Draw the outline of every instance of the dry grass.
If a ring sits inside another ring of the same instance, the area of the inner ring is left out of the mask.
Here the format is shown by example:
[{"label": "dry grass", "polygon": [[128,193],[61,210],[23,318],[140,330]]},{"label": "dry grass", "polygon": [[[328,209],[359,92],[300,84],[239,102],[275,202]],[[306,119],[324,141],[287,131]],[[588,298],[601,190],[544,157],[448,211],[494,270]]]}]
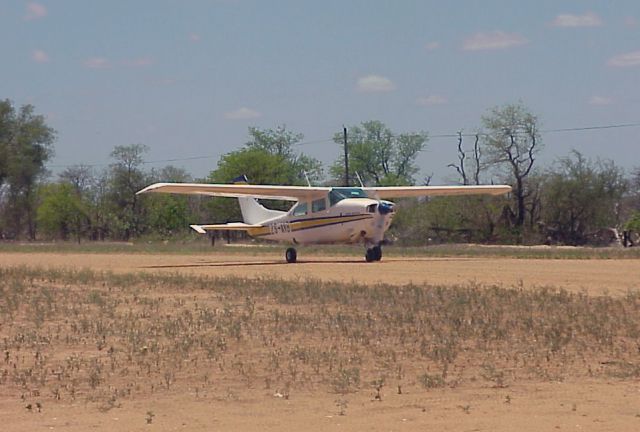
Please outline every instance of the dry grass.
[{"label": "dry grass", "polygon": [[471,384],[502,388],[519,381],[552,381],[589,376],[619,379],[639,379],[640,293],[631,291],[626,297],[591,297],[551,288],[534,290],[474,286],[372,286],[311,280],[289,281],[275,279],[211,278],[180,275],[116,274],[81,271],[47,270],[23,267],[0,269],[0,394],[33,402],[87,401],[106,411],[118,406],[123,400],[165,392],[188,392],[197,398],[210,397],[231,400],[244,388],[264,389],[286,398],[299,391],[345,394],[365,390],[379,396],[381,387],[416,392]]},{"label": "dry grass", "polygon": [[[141,240],[133,242],[84,242],[80,244],[72,242],[43,242],[39,243],[23,242],[0,242],[0,252],[42,252],[65,253],[109,253],[118,254],[122,253],[147,254],[231,254],[260,256],[267,254],[283,254],[285,247],[281,244],[269,242],[258,242],[249,240],[243,243],[235,243],[227,245],[219,240],[214,248],[206,238],[196,236],[177,241],[147,241]],[[384,255],[395,257],[499,257],[530,259],[640,259],[640,248],[604,247],[559,247],[537,246],[484,245],[464,244],[444,244],[421,247],[411,247],[391,245],[384,246]],[[299,247],[302,255],[361,257],[364,253],[363,245],[317,245]]]}]

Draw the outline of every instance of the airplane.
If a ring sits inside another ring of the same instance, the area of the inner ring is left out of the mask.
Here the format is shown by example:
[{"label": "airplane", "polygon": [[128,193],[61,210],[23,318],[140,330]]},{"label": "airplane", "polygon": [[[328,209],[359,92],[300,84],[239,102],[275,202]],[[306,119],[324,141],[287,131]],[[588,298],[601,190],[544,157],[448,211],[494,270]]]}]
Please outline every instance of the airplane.
[{"label": "airplane", "polygon": [[[246,176],[242,175],[228,184],[184,183],[155,183],[141,190],[136,194],[157,193],[190,194],[196,195],[230,197],[238,199],[244,221],[222,224],[190,225],[192,229],[201,234],[216,230],[246,231],[250,237],[289,243],[294,245],[347,243],[364,243],[366,249],[365,258],[367,262],[381,261],[382,257],[382,246],[384,234],[389,227],[396,211],[395,204],[384,198],[396,198],[430,196],[473,195],[479,194],[498,195],[509,193],[512,187],[506,185],[444,186],[339,187],[301,186],[250,185]],[[283,200],[296,202],[288,211],[267,209],[257,199]],[[296,247],[289,247],[285,253],[286,263],[295,263],[297,259]]]}]

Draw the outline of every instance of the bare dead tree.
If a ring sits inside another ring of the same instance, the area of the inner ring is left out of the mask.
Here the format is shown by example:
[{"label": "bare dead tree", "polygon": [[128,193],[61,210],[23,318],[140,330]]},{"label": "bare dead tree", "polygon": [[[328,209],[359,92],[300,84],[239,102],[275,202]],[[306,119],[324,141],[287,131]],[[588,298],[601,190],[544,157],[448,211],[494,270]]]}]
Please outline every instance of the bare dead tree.
[{"label": "bare dead tree", "polygon": [[473,152],[474,158],[474,181],[476,185],[480,185],[480,181],[481,159],[481,155],[479,143],[480,137],[479,133],[476,133],[475,137],[474,148],[474,154]]},{"label": "bare dead tree", "polygon": [[467,175],[465,169],[465,161],[466,155],[462,147],[463,140],[463,136],[462,131],[458,131],[458,143],[457,148],[458,160],[458,164],[451,163],[446,166],[454,168],[461,177],[463,185],[467,185],[469,184]]},{"label": "bare dead tree", "polygon": [[516,227],[523,227],[527,210],[526,201],[528,196],[526,179],[532,171],[540,146],[537,117],[532,114],[521,104],[514,104],[494,108],[489,115],[483,116],[482,121],[487,134],[483,136],[487,163],[496,167],[509,176],[514,184],[514,197],[516,202],[515,223]]},{"label": "bare dead tree", "polygon": [[433,172],[430,174],[426,175],[423,181],[423,185],[425,186],[429,186],[433,177]]}]

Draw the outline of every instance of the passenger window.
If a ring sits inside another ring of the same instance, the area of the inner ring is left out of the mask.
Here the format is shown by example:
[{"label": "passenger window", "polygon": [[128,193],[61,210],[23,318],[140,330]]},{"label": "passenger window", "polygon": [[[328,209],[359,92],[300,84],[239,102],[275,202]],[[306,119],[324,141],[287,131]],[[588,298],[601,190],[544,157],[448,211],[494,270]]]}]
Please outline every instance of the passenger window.
[{"label": "passenger window", "polygon": [[326,209],[326,201],[323,197],[322,199],[314,200],[312,203],[312,212],[318,212],[322,211]]},{"label": "passenger window", "polygon": [[299,202],[296,206],[293,211],[293,215],[296,216],[301,216],[306,214],[307,212],[307,203],[305,202]]}]

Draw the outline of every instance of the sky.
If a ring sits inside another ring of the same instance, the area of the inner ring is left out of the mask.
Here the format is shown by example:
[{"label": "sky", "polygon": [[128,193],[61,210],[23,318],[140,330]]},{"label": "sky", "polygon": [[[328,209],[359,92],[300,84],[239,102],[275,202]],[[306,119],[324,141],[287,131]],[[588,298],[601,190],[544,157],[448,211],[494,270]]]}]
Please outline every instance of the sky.
[{"label": "sky", "polygon": [[[221,155],[241,148],[248,139],[247,127],[276,128],[279,124],[305,135],[299,150],[328,164],[339,158],[342,149],[330,139],[345,126],[378,119],[396,133],[424,131],[433,136],[417,160],[421,170],[419,177],[434,174],[434,183],[454,183],[456,173],[446,165],[457,160],[455,138],[437,136],[480,131],[482,117],[493,107],[520,102],[539,118],[544,147],[539,161],[546,165],[576,149],[591,158],[610,158],[627,170],[640,165],[640,4],[635,0],[440,1],[326,0],[319,1],[251,0],[42,0],[36,1],[0,0],[0,99],[10,99],[17,106],[31,103],[56,131],[55,156],[48,165],[54,174],[73,164],[108,165],[113,146],[140,143],[149,146],[147,167],[171,164],[187,169],[194,177],[204,177],[214,168]],[[635,126],[562,132],[556,129],[635,124]]]}]

